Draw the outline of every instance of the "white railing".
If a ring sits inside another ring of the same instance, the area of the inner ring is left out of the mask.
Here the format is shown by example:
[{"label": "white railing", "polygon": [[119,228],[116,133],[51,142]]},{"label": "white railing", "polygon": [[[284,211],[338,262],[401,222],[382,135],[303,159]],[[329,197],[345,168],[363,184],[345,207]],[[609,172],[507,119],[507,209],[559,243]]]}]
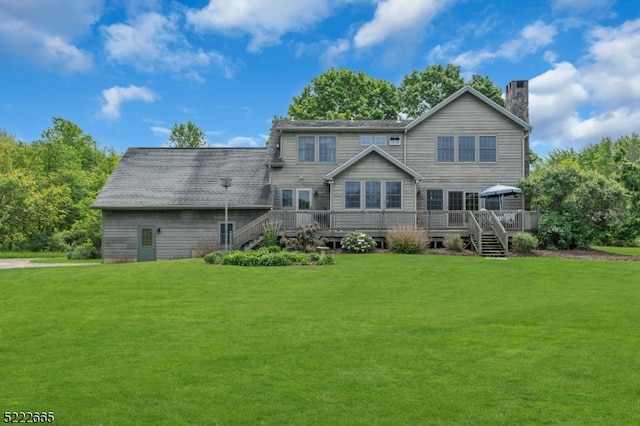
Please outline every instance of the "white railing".
[{"label": "white railing", "polygon": [[492,219],[492,227],[495,234],[499,240],[506,254],[508,251],[508,234],[503,224],[503,222],[495,212],[494,210],[490,212]]}]

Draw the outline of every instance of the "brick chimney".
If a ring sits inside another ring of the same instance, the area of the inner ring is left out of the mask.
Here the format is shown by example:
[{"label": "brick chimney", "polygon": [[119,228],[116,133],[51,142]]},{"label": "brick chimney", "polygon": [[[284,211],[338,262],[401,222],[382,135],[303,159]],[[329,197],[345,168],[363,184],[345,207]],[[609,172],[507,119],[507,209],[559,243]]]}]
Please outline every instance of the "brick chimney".
[{"label": "brick chimney", "polygon": [[[506,87],[506,94],[505,98],[506,104],[506,109],[513,114],[529,124],[529,103],[528,80],[513,80]],[[529,135],[526,135],[524,141],[524,178],[529,176],[530,159],[529,152],[530,147],[529,140]]]}]

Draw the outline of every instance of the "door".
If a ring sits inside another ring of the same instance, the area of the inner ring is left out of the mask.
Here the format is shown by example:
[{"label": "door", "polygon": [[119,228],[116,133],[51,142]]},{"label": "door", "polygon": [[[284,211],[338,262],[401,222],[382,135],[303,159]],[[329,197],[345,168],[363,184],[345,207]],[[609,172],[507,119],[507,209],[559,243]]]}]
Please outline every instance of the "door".
[{"label": "door", "polygon": [[313,222],[312,218],[311,209],[311,189],[297,189],[296,192],[296,226],[299,227],[307,225]]},{"label": "door", "polygon": [[137,259],[139,262],[150,261],[156,261],[156,228],[152,227],[142,226],[138,228],[138,254]]},{"label": "door", "polygon": [[463,227],[464,225],[464,191],[449,191],[448,194],[448,227]]}]

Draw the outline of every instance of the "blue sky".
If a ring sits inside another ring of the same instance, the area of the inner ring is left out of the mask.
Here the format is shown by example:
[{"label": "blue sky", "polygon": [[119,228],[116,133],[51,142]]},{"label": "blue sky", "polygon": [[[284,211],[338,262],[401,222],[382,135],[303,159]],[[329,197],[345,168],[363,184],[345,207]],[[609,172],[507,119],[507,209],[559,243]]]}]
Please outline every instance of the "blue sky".
[{"label": "blue sky", "polygon": [[503,89],[510,80],[530,80],[530,121],[533,126],[532,147],[540,156],[555,148],[582,147],[608,137],[640,133],[640,2],[633,0],[368,0],[205,0],[184,1],[130,0],[0,0],[0,127],[23,142],[37,141],[56,116],[72,121],[104,146],[122,153],[129,147],[165,146],[172,125],[190,120],[202,128],[212,146],[264,146],[273,115],[286,115],[288,105],[314,77],[333,67],[342,67],[399,85],[406,73],[433,64],[457,64],[466,78],[475,73],[488,76]]}]

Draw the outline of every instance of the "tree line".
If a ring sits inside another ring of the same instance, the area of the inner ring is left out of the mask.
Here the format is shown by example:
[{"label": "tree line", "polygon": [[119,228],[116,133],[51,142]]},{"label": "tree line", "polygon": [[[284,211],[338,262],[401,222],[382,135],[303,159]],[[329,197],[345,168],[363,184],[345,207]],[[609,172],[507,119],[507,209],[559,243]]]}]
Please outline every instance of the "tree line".
[{"label": "tree line", "polygon": [[[111,148],[100,148],[98,143],[75,124],[62,118],[53,117],[52,126],[43,132],[39,140],[29,143],[19,141],[5,130],[0,130],[0,250],[23,251],[66,251],[74,257],[98,257],[101,245],[101,213],[90,206],[118,163],[120,156]],[[609,138],[580,150],[569,148],[552,151],[545,160],[530,152],[532,169],[529,177],[519,183],[532,209],[541,212],[538,234],[541,244],[547,248],[565,249],[586,247],[593,243],[615,245],[640,245],[640,137],[635,134],[614,140]],[[407,117],[417,117],[468,84],[503,107],[502,90],[487,77],[475,75],[466,83],[460,74],[460,67],[432,65],[421,71],[413,71],[406,75],[399,87],[383,80],[377,80],[359,72],[332,68],[312,80],[288,107],[288,116],[298,119],[396,119],[399,113]],[[185,124],[174,124],[166,146],[196,148],[208,145],[202,130],[190,121]]]},{"label": "tree line", "polygon": [[626,246],[640,246],[640,136],[634,134],[613,140],[606,137],[599,142],[578,150],[571,148],[553,150],[545,160],[534,155],[533,168],[529,177],[520,183],[524,195],[530,201],[532,209],[540,212],[538,238],[545,248],[556,249],[587,248],[591,244]]},{"label": "tree line", "polygon": [[101,243],[101,213],[90,206],[119,161],[119,157],[112,148],[101,149],[93,138],[84,133],[75,123],[54,116],[52,126],[43,132],[40,139],[29,144],[19,141],[5,130],[0,130],[0,251],[40,251],[44,250],[63,251],[85,258],[98,256]]}]

